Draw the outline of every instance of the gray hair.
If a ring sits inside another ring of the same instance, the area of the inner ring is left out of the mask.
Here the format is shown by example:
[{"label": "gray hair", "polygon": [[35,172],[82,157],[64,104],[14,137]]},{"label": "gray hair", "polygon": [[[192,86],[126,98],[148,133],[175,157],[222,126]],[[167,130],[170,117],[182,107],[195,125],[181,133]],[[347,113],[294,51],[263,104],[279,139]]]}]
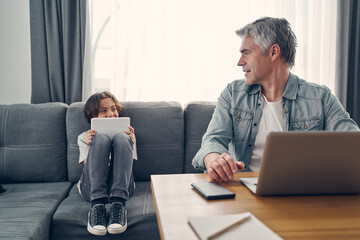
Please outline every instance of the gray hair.
[{"label": "gray hair", "polygon": [[250,36],[254,37],[255,43],[261,47],[263,53],[270,49],[273,44],[278,44],[281,50],[281,55],[285,62],[289,64],[290,68],[294,66],[295,62],[295,56],[296,52],[297,40],[295,35],[293,31],[291,30],[289,22],[284,18],[277,18],[265,17],[255,21],[236,31],[236,33],[239,37],[244,38]]}]

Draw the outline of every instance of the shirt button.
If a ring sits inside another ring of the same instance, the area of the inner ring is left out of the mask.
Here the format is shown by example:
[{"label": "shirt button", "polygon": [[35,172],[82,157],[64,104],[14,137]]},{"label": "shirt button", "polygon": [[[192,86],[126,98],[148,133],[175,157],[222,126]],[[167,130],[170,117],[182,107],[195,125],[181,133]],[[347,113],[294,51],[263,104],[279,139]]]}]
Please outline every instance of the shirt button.
[{"label": "shirt button", "polygon": [[303,127],[306,129],[309,127],[307,126]]},{"label": "shirt button", "polygon": [[285,113],[288,113],[288,110],[285,110]]},{"label": "shirt button", "polygon": [[251,148],[252,146],[252,144],[249,144],[248,147]]},{"label": "shirt button", "polygon": [[254,126],[257,126],[257,123],[254,123]]},{"label": "shirt button", "polygon": [[241,119],[241,116],[237,116],[237,119]]},{"label": "shirt button", "polygon": [[260,102],[258,105],[259,106],[261,106]]}]

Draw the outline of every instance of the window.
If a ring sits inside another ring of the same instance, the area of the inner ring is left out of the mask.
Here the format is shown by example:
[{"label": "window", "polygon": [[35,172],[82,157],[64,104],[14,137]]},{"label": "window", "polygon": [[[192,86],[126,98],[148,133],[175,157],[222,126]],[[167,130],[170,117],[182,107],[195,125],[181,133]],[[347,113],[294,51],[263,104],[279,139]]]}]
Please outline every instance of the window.
[{"label": "window", "polygon": [[272,0],[245,1],[241,0],[130,0],[111,0],[107,1],[93,0],[89,3],[88,33],[85,70],[84,79],[85,88],[84,99],[94,92],[108,90],[115,94],[120,101],[177,101],[183,104],[196,100],[215,101],[228,83],[234,80],[244,78],[242,70],[236,65],[240,55],[239,51],[241,40],[235,33],[237,29],[263,16],[284,17],[289,21],[298,39],[298,44],[295,65],[291,72],[308,81],[326,85],[334,92],[336,28],[336,0]]}]

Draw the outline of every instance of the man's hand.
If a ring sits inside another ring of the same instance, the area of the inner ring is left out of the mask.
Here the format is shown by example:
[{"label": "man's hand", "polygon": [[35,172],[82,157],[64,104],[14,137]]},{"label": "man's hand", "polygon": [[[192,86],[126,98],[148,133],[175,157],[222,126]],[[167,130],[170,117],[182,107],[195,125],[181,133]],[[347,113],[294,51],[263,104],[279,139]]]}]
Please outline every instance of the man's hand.
[{"label": "man's hand", "polygon": [[246,165],[242,162],[236,162],[229,154],[225,153],[221,154],[217,153],[210,153],[204,158],[204,162],[208,172],[209,176],[213,179],[219,182],[233,180],[234,176],[234,174],[240,170],[244,170]]}]

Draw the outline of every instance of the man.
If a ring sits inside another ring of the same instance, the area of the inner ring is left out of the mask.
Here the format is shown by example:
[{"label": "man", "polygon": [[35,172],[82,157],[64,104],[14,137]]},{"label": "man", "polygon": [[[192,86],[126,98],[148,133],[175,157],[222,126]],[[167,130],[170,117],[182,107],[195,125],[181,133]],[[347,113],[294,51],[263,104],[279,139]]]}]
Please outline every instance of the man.
[{"label": "man", "polygon": [[351,119],[338,100],[327,87],[307,82],[292,74],[289,69],[294,65],[296,49],[296,37],[286,19],[281,19],[266,17],[257,20],[238,30],[236,34],[242,38],[242,44],[240,50],[241,56],[238,63],[245,73],[246,80],[238,80],[231,83],[225,88],[218,99],[217,105],[207,130],[202,139],[202,146],[193,160],[193,166],[198,169],[207,170],[210,177],[217,181],[228,181],[233,179],[235,173],[240,170],[249,171],[259,171],[266,137],[269,132],[276,131],[359,131],[357,124]]}]

